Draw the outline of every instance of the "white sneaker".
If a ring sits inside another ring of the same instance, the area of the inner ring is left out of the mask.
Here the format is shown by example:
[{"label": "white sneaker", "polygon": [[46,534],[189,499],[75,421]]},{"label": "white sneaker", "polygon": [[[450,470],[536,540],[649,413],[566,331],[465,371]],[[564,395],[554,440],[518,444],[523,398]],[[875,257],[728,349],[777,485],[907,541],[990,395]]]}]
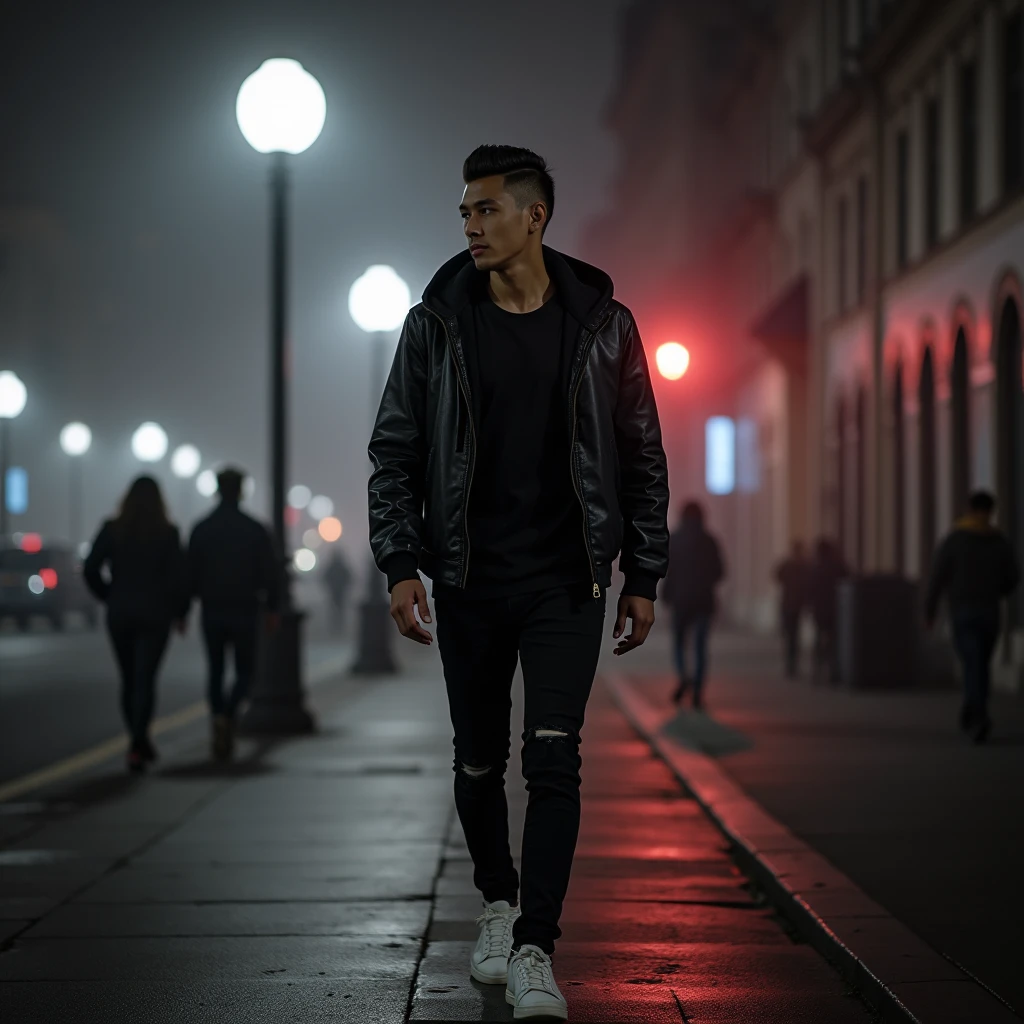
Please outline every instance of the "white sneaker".
[{"label": "white sneaker", "polygon": [[508,962],[511,950],[513,926],[521,912],[519,907],[511,907],[507,900],[484,904],[484,912],[476,921],[481,931],[471,958],[471,977],[484,984],[506,984],[508,977]]},{"label": "white sneaker", "polygon": [[512,956],[508,965],[508,978],[505,1001],[514,1007],[514,1020],[543,1019],[566,1020],[568,1016],[567,1003],[554,981],[551,958],[536,946],[527,944]]}]

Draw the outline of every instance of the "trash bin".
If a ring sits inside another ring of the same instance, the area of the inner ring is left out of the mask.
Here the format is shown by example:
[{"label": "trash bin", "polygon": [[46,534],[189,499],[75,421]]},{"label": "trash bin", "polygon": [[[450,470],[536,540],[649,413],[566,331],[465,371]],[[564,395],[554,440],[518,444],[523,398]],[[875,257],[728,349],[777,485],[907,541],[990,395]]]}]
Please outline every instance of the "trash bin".
[{"label": "trash bin", "polygon": [[915,687],[919,661],[921,622],[919,591],[916,583],[895,574],[871,574],[845,580],[839,585],[836,639],[840,682],[854,689],[907,689]]}]

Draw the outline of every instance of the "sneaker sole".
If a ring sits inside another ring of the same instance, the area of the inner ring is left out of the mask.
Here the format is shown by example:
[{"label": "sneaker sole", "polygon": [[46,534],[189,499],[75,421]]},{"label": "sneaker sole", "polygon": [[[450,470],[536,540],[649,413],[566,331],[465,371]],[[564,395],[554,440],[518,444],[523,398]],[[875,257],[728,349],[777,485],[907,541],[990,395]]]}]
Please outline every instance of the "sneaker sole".
[{"label": "sneaker sole", "polygon": [[472,978],[482,984],[491,985],[497,985],[501,984],[506,985],[508,981],[507,972],[500,976],[488,976],[479,971],[476,965],[471,962],[470,972]]},{"label": "sneaker sole", "polygon": [[508,1004],[514,1007],[514,1012],[513,1016],[515,1020],[534,1019],[564,1021],[568,1019],[568,1009],[559,1003],[539,1004],[526,1008],[516,1006],[515,996],[506,988],[505,999]]}]

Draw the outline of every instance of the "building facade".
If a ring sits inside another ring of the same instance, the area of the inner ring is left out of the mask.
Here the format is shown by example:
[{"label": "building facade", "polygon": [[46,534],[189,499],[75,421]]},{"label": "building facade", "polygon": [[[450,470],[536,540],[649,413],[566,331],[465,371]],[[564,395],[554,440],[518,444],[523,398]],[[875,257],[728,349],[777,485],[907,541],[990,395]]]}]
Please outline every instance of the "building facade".
[{"label": "building facade", "polygon": [[[609,215],[595,228],[588,243],[607,264],[632,251],[645,225],[669,226],[687,237],[636,286],[637,260],[624,277],[624,298],[639,308],[674,307],[678,316],[696,315],[707,356],[734,365],[710,387],[675,396],[696,412],[725,412],[736,421],[736,473],[733,493],[709,499],[733,563],[727,608],[738,621],[766,629],[776,621],[772,569],[794,540],[833,536],[856,571],[924,577],[935,545],[964,509],[969,491],[982,486],[997,493],[1001,526],[1024,550],[1024,382],[1021,354],[1021,278],[1024,262],[1024,8],[1018,0],[803,0],[705,5],[687,0],[649,0],[628,11],[621,79],[609,108],[609,125],[620,139],[622,168]],[[1018,686],[1024,655],[1024,600],[1011,606],[1000,672],[1003,685]],[[658,145],[642,133],[659,133],[670,157],[661,163],[655,195],[674,212],[669,220],[642,188]],[[674,466],[674,490],[695,491],[700,476],[693,464]]]}]

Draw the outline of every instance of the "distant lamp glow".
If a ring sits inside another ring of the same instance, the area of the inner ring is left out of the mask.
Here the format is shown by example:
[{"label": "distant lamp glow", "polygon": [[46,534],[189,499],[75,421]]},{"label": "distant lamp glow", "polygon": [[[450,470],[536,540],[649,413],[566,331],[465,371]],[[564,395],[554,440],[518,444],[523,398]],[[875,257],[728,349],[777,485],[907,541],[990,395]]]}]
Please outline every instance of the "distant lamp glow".
[{"label": "distant lamp glow", "polygon": [[730,417],[717,416],[707,419],[705,431],[705,467],[706,487],[709,493],[715,495],[731,494],[735,487],[736,437],[735,423]]},{"label": "distant lamp glow", "polygon": [[196,479],[196,487],[198,492],[204,497],[209,498],[216,494],[218,487],[216,475],[212,470],[208,469],[201,472]]},{"label": "distant lamp glow", "polygon": [[289,489],[287,498],[288,504],[294,509],[301,510],[306,508],[310,503],[312,496],[310,488],[304,485],[294,485]]},{"label": "distant lamp glow", "polygon": [[147,421],[139,426],[134,433],[131,440],[131,449],[136,458],[141,462],[154,463],[160,461],[167,452],[168,444],[167,434],[159,424]]},{"label": "distant lamp glow", "polygon": [[668,342],[659,346],[656,352],[656,363],[659,371],[663,377],[669,380],[678,380],[686,373],[690,363],[690,354],[686,347],[676,342]]},{"label": "distant lamp glow", "polygon": [[195,446],[190,444],[184,444],[175,449],[171,458],[171,469],[175,476],[181,479],[191,479],[199,470],[201,463],[201,454]]},{"label": "distant lamp glow", "polygon": [[322,542],[320,535],[317,529],[310,528],[305,531],[302,536],[302,542],[305,547],[314,550],[320,546]]},{"label": "distant lamp glow", "polygon": [[240,129],[247,142],[260,153],[281,152],[299,154],[309,148],[319,137],[326,119],[326,100],[324,92],[318,81],[295,59],[273,58],[267,60],[242,83],[236,101],[236,118]]},{"label": "distant lamp glow", "polygon": [[302,572],[310,572],[315,566],[317,561],[315,553],[307,548],[300,548],[295,552],[293,560],[296,569]]},{"label": "distant lamp glow", "polygon": [[59,436],[60,445],[64,453],[72,457],[78,457],[84,455],[91,447],[92,436],[90,428],[82,422],[72,422],[65,425],[62,429]]},{"label": "distant lamp glow", "polygon": [[348,302],[350,315],[359,328],[368,333],[396,331],[402,324],[411,306],[411,297],[408,285],[389,265],[375,265],[370,267],[353,284],[350,290]]},{"label": "distant lamp glow", "polygon": [[31,593],[38,595],[42,594],[46,588],[41,575],[35,574],[30,576],[27,582],[27,586]]},{"label": "distant lamp glow", "polygon": [[331,516],[334,510],[334,503],[330,498],[322,495],[317,495],[311,499],[308,505],[308,512],[312,519],[319,520]]},{"label": "distant lamp glow", "polygon": [[13,419],[19,416],[25,407],[27,399],[27,389],[19,377],[12,371],[0,371],[0,418],[7,419]]},{"label": "distant lamp glow", "polygon": [[332,543],[338,540],[342,535],[343,530],[341,521],[337,518],[332,516],[328,516],[320,520],[318,527],[318,531],[321,538],[328,543]]}]

